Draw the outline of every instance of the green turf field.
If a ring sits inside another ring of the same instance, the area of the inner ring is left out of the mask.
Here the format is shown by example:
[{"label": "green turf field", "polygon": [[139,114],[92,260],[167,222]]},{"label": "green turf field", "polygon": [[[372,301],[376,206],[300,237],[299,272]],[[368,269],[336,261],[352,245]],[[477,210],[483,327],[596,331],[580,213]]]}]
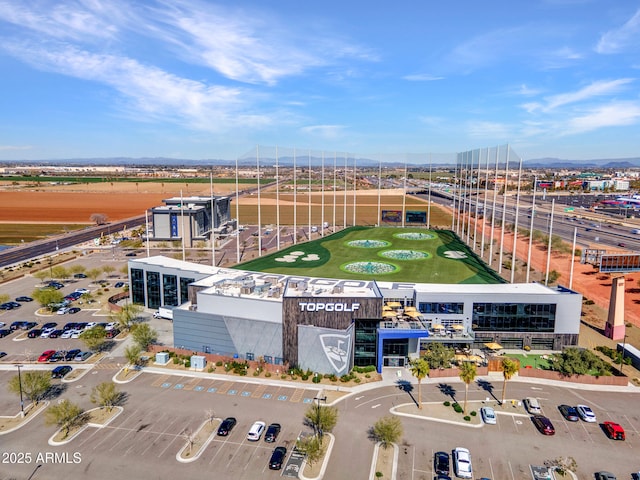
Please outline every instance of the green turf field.
[{"label": "green turf field", "polygon": [[236,266],[235,268],[246,270],[318,277],[349,279],[373,279],[390,282],[495,284],[505,282],[485,264],[452,232],[443,230],[430,230],[415,228],[367,227],[352,227],[324,238],[291,247]]}]

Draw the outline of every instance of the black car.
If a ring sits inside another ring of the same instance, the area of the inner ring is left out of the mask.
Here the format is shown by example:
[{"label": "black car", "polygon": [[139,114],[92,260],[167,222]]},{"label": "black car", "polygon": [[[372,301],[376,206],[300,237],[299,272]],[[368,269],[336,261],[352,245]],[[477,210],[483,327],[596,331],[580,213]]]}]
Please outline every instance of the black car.
[{"label": "black car", "polygon": [[217,431],[217,435],[222,436],[227,436],[231,431],[236,424],[237,423],[236,418],[232,417],[227,417],[229,418],[224,419],[220,425]]},{"label": "black car", "polygon": [[6,356],[7,354],[6,352],[0,351],[0,358],[2,358]]},{"label": "black car", "polygon": [[111,330],[107,330],[105,333],[105,337],[111,339],[117,337],[117,336],[120,332],[120,330],[116,328],[112,328]]},{"label": "black car", "polygon": [[125,283],[123,282],[116,282],[114,286],[116,288],[120,288],[125,286]]},{"label": "black car", "polygon": [[0,304],[0,310],[11,310],[14,308],[12,304],[8,302]]},{"label": "black car", "polygon": [[81,308],[77,307],[73,307],[69,309],[67,313],[69,314],[73,314],[77,313],[81,311]]},{"label": "black car", "polygon": [[271,456],[269,463],[269,469],[276,470],[281,469],[286,455],[287,451],[285,447],[280,446],[275,448]]},{"label": "black car", "polygon": [[75,322],[69,322],[64,325],[63,330],[65,331],[73,329],[76,329],[77,325],[77,323]]},{"label": "black car", "polygon": [[17,303],[18,302],[29,302],[33,301],[33,298],[26,296],[20,296],[15,299]]},{"label": "black car", "polygon": [[43,330],[46,329],[53,328],[57,327],[57,323],[55,322],[48,322],[44,324],[43,324],[42,328]]},{"label": "black car", "polygon": [[137,256],[137,253],[135,252],[130,252],[125,255],[125,256],[129,257],[133,257]]},{"label": "black car", "polygon": [[21,304],[16,301],[8,301],[10,302],[3,303],[2,306],[6,306],[6,308],[2,308],[8,310],[9,310],[21,307]]},{"label": "black car", "polygon": [[34,329],[30,330],[27,336],[30,338],[35,338],[40,337],[41,334],[43,330],[38,328],[39,329]]},{"label": "black car", "polygon": [[567,421],[576,422],[579,420],[579,417],[577,409],[575,407],[563,404],[558,406],[558,409],[563,416]]},{"label": "black car", "polygon": [[49,359],[48,361],[51,362],[57,362],[65,360],[65,352],[63,351],[56,351]]},{"label": "black car", "polygon": [[64,284],[63,284],[59,282],[52,281],[47,283],[47,286],[55,289],[58,290],[64,287]]},{"label": "black car", "polygon": [[49,334],[49,338],[59,338],[62,334],[64,331],[60,329],[58,329],[53,331]]},{"label": "black car", "polygon": [[36,322],[30,322],[26,321],[28,322],[23,322],[23,323],[20,328],[24,330],[29,330],[37,326],[39,324]]},{"label": "black car", "polygon": [[72,371],[72,367],[70,366],[64,365],[63,365],[55,367],[52,371],[52,378],[62,378],[70,372]]},{"label": "black car", "polygon": [[11,332],[11,330],[7,329],[0,329],[0,338],[2,338],[10,334]]},{"label": "black car", "polygon": [[73,275],[73,278],[80,279],[88,278],[87,277],[87,275],[83,273],[77,273]]},{"label": "black car", "polygon": [[271,443],[275,442],[279,434],[281,429],[281,425],[277,423],[273,423],[268,426],[268,427],[265,434],[264,441],[270,443]]},{"label": "black car", "polygon": [[440,451],[435,453],[434,458],[434,469],[437,474],[441,474],[448,475],[450,470],[450,459],[449,454],[445,452]]},{"label": "black car", "polygon": [[20,329],[24,328],[22,327],[28,322],[24,321],[14,321],[10,326],[10,330],[12,331]]},{"label": "black car", "polygon": [[69,361],[73,361],[76,355],[82,351],[79,349],[73,349],[68,351],[67,351],[64,356],[64,360]]},{"label": "black car", "polygon": [[533,423],[540,432],[545,435],[554,435],[555,431],[554,427],[550,420],[546,417],[542,415],[535,415],[531,417]]}]

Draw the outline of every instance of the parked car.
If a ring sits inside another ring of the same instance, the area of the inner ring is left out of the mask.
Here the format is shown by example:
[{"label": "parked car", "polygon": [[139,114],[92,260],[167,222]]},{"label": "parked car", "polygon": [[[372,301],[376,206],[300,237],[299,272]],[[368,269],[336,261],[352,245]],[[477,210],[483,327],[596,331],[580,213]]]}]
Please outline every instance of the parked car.
[{"label": "parked car", "polygon": [[456,447],[452,452],[454,468],[454,471],[457,477],[471,479],[473,478],[472,467],[471,459],[469,450],[465,448],[461,447]]},{"label": "parked car", "polygon": [[114,286],[116,288],[120,288],[124,287],[125,283],[120,281],[118,282],[116,282]]},{"label": "parked car", "polygon": [[119,335],[120,331],[119,329],[115,328],[114,328],[105,332],[105,338],[107,338],[111,339],[115,338]]},{"label": "parked car", "polygon": [[285,447],[280,446],[275,448],[271,456],[269,463],[269,469],[274,470],[280,470],[286,456],[287,451]]},{"label": "parked car", "polygon": [[495,412],[493,408],[491,407],[482,407],[480,410],[481,415],[482,419],[485,424],[496,424],[497,420]]},{"label": "parked car", "polygon": [[217,433],[217,435],[222,436],[227,436],[231,431],[236,424],[237,423],[236,418],[232,417],[226,417],[222,422],[218,428]]},{"label": "parked car", "polygon": [[603,424],[603,428],[606,433],[611,439],[616,440],[625,440],[625,432],[622,426],[614,422],[610,421],[605,421]]},{"label": "parked car", "polygon": [[71,330],[76,328],[77,324],[76,322],[69,322],[65,324],[63,328],[64,331]]},{"label": "parked car", "polygon": [[[57,330],[54,328],[50,328],[44,329],[44,327],[41,331],[40,337],[43,338],[50,338],[51,333],[52,333]],[[30,333],[34,331],[33,329]]]},{"label": "parked car", "polygon": [[603,471],[599,472],[595,472],[595,480],[617,480],[616,476],[613,474],[609,472]]},{"label": "parked car", "polygon": [[48,338],[59,338],[64,332],[64,331],[60,329],[55,329],[57,330],[53,330],[49,335]]},{"label": "parked car", "polygon": [[58,309],[56,313],[58,314],[56,315],[63,315],[68,313],[69,309],[69,307],[62,307]]},{"label": "parked car", "polygon": [[67,313],[70,314],[75,314],[81,311],[81,308],[77,307],[73,307],[69,308]]},{"label": "parked car", "polygon": [[530,414],[534,415],[541,414],[542,412],[541,407],[537,399],[533,397],[528,397],[524,399],[524,405],[526,409]]},{"label": "parked car", "polygon": [[92,356],[92,353],[87,351],[83,352],[81,352],[76,355],[74,359],[74,361],[78,362],[82,362],[85,361]]},{"label": "parked car", "polygon": [[247,440],[252,441],[259,441],[266,427],[265,422],[260,421],[256,421],[251,427],[247,435]]},{"label": "parked car", "polygon": [[39,324],[36,322],[30,322],[26,321],[28,322],[23,322],[21,326],[19,327],[23,330],[29,330],[37,326]]},{"label": "parked car", "polygon": [[32,302],[33,300],[33,298],[26,296],[20,296],[15,299],[16,302]]},{"label": "parked car", "polygon": [[52,378],[62,378],[70,372],[72,371],[72,367],[70,366],[65,365],[61,365],[56,367],[52,370]]},{"label": "parked car", "polygon": [[57,351],[50,357],[49,362],[53,362],[64,361],[65,357],[65,352],[63,351]]},{"label": "parked car", "polygon": [[73,275],[73,278],[78,279],[82,279],[87,278],[87,275],[83,273],[77,273]]},{"label": "parked car", "polygon": [[39,356],[38,361],[39,362],[43,363],[44,362],[48,362],[50,359],[56,352],[55,350],[46,350]]},{"label": "parked car", "polygon": [[81,350],[79,349],[73,349],[66,352],[64,357],[65,361],[70,361],[74,360],[75,356],[80,353],[81,353]]},{"label": "parked car", "polygon": [[25,321],[14,321],[9,327],[11,331],[22,329],[22,326],[28,322]]},{"label": "parked car", "polygon": [[437,475],[448,475],[450,470],[450,457],[448,453],[441,451],[434,453],[434,469]]},{"label": "parked car", "polygon": [[6,352],[0,351],[0,358],[2,358],[6,356],[7,354]]},{"label": "parked car", "polygon": [[535,415],[531,417],[533,423],[540,432],[545,435],[554,435],[555,431],[554,427],[550,420],[546,417],[542,415]]},{"label": "parked car", "polygon": [[31,329],[27,335],[29,338],[33,338],[40,337],[43,331],[42,329]]},{"label": "parked car", "polygon": [[6,325],[4,322],[0,322],[0,329],[4,328]]},{"label": "parked car", "polygon": [[78,293],[81,295],[89,292],[91,291],[85,288],[79,288],[74,291]]},{"label": "parked car", "polygon": [[42,328],[43,330],[46,329],[53,328],[57,327],[57,323],[55,322],[48,322],[44,324],[43,324]]},{"label": "parked car", "polygon": [[595,423],[597,421],[596,416],[589,406],[585,405],[577,405],[576,408],[580,417],[583,421],[591,423]]},{"label": "parked car", "polygon": [[11,330],[7,329],[0,329],[0,338],[2,338],[10,334],[11,332]]},{"label": "parked car", "polygon": [[273,423],[268,426],[268,427],[266,431],[264,441],[270,443],[271,443],[275,442],[281,430],[281,425],[277,423]]},{"label": "parked car", "polygon": [[575,422],[579,420],[579,417],[577,409],[575,407],[563,404],[558,406],[558,409],[563,416],[567,421]]}]

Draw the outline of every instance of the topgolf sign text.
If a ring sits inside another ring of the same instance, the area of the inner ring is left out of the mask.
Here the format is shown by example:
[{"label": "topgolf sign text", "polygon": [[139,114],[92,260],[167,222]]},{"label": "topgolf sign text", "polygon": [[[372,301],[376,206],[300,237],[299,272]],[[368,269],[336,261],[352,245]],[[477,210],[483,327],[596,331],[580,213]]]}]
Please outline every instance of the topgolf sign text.
[{"label": "topgolf sign text", "polygon": [[344,303],[322,302],[302,302],[299,303],[300,311],[313,312],[319,311],[336,312],[354,312],[360,308],[360,303],[350,303],[352,304]]}]

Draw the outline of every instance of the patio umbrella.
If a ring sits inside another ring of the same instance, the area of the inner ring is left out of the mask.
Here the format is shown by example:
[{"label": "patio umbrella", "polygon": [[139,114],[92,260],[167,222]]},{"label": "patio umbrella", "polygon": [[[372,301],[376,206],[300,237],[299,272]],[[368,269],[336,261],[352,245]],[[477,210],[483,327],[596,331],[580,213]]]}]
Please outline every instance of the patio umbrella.
[{"label": "patio umbrella", "polygon": [[453,324],[451,328],[455,330],[463,330],[464,328],[464,326],[459,324],[455,324],[454,326]]},{"label": "patio umbrella", "polygon": [[444,326],[440,324],[434,324],[436,325],[432,325],[432,329],[437,330],[444,329]]},{"label": "patio umbrella", "polygon": [[398,302],[393,301],[391,302],[387,302],[387,304],[386,305],[392,308],[398,308],[402,306],[402,304]]},{"label": "patio umbrella", "polygon": [[396,316],[396,312],[390,311],[385,311],[387,312],[383,312],[382,316],[385,318],[397,317]]},{"label": "patio umbrella", "polygon": [[383,306],[382,310],[385,311],[391,311],[392,309],[392,308],[386,305],[384,306]]},{"label": "patio umbrella", "polygon": [[495,342],[491,342],[489,343],[485,343],[484,346],[490,350],[498,350],[502,349],[502,346],[499,344]]},{"label": "patio umbrella", "polygon": [[417,311],[415,307],[413,306],[408,306],[406,307],[405,308],[405,312],[413,312]]}]

